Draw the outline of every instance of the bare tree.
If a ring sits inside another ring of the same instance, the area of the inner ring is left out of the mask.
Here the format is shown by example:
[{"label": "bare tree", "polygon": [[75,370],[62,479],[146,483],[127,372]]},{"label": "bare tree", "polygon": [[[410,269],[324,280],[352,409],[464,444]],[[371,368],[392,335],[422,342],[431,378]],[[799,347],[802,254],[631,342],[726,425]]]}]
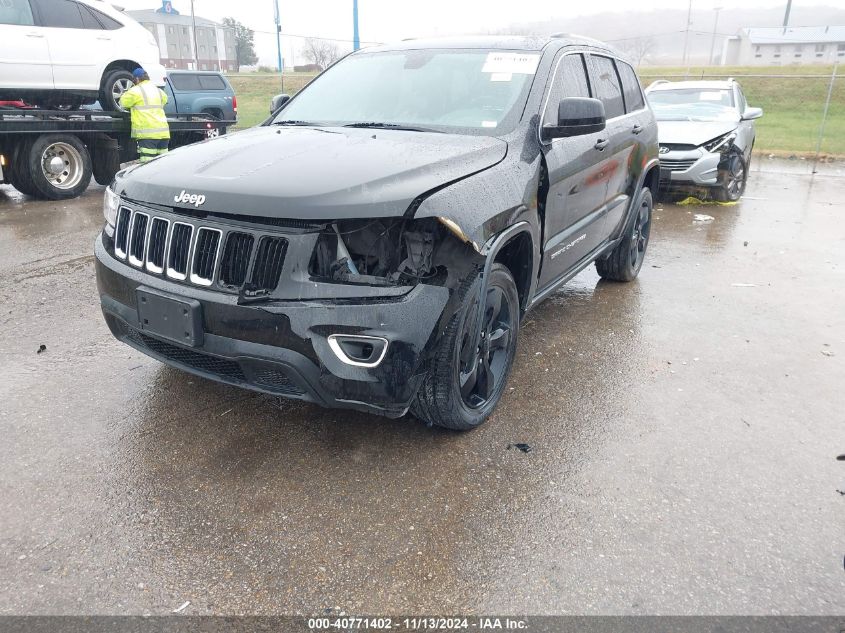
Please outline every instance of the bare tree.
[{"label": "bare tree", "polygon": [[629,55],[636,66],[639,67],[642,63],[653,51],[656,45],[656,42],[653,36],[641,36],[629,39],[623,46],[623,50]]},{"label": "bare tree", "polygon": [[337,60],[341,55],[339,48],[335,43],[325,40],[317,38],[305,38],[304,43],[303,54],[310,62],[318,66],[323,70]]}]

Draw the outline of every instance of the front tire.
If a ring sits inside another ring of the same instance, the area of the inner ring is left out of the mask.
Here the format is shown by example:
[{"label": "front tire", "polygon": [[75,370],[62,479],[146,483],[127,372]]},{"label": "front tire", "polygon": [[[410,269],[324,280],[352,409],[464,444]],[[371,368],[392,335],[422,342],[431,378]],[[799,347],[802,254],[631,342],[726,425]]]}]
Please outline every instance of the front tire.
[{"label": "front tire", "polygon": [[120,99],[124,92],[125,92],[133,86],[133,76],[129,71],[122,69],[117,69],[105,73],[101,86],[99,97],[101,106],[104,111],[124,111],[120,104]]},{"label": "front tire", "polygon": [[602,279],[616,281],[629,282],[636,278],[642,266],[649,240],[653,207],[653,199],[649,188],[643,188],[638,199],[637,212],[632,229],[627,231],[627,233],[606,259],[598,259],[595,263],[598,274]]},{"label": "front tire", "polygon": [[731,153],[719,170],[718,174],[720,184],[714,191],[715,198],[720,201],[735,202],[739,200],[744,193],[746,186],[748,174],[748,161],[737,151]]},{"label": "front tire", "polygon": [[496,407],[504,390],[516,351],[520,315],[519,300],[515,282],[508,268],[496,262],[490,269],[480,341],[473,340],[478,318],[478,303],[482,280],[480,275],[460,286],[461,306],[450,322],[438,345],[430,370],[423,383],[411,408],[413,414],[419,419],[429,424],[462,431],[470,430],[482,424]]}]

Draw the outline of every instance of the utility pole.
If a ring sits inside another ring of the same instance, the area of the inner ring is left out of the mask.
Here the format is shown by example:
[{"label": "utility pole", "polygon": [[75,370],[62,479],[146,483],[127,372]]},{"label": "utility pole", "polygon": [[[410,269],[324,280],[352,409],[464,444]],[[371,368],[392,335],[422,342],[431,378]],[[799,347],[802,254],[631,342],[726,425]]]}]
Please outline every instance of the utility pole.
[{"label": "utility pole", "polygon": [[191,11],[192,31],[192,35],[194,54],[194,59],[195,65],[194,70],[199,70],[198,53],[197,39],[196,30],[196,24],[194,8],[194,0],[191,0]]},{"label": "utility pole", "polygon": [[281,47],[281,26],[279,5],[278,0],[274,0],[274,16],[276,28],[277,56],[277,62],[280,75],[281,87],[282,91],[284,91],[283,57]]},{"label": "utility pole", "polygon": [[358,22],[358,0],[353,0],[353,50],[356,51],[360,49],[360,42]]},{"label": "utility pole", "polygon": [[692,0],[689,0],[687,19],[684,42],[682,65],[686,65],[687,62],[688,44],[691,21]]},{"label": "utility pole", "polygon": [[713,65],[713,57],[714,53],[718,22],[719,17],[719,13],[723,7],[714,7],[715,15],[714,27],[711,42],[710,54],[709,56],[708,65]]},{"label": "utility pole", "polygon": [[787,0],[787,4],[786,6],[783,24],[784,29],[788,28],[789,19],[791,10],[792,0]]}]

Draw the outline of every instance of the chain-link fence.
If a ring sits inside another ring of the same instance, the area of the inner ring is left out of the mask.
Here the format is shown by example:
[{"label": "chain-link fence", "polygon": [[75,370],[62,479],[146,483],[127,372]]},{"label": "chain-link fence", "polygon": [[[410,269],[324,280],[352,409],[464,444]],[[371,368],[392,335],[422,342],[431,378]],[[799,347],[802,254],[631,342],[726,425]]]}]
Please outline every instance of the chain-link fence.
[{"label": "chain-link fence", "polygon": [[[813,66],[767,67],[718,67],[686,68],[640,67],[639,72],[644,87],[659,79],[674,81],[689,79],[721,79],[732,77],[740,82],[750,106],[764,108],[764,117],[756,121],[757,135],[755,150],[758,154],[815,158],[818,151],[822,161],[832,157],[845,157],[845,79],[842,66],[836,72],[832,66]],[[241,127],[253,125],[267,117],[271,97],[283,91],[281,77],[275,74],[242,73],[228,76],[238,96]],[[293,94],[314,78],[315,74],[285,73],[284,78],[284,93]]]}]

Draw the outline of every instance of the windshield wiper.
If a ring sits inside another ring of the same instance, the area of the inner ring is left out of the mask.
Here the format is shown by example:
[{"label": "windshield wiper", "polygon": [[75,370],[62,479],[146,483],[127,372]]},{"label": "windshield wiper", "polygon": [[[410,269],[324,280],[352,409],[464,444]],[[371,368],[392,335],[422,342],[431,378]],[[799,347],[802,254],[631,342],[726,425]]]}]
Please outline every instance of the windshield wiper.
[{"label": "windshield wiper", "polygon": [[357,128],[368,128],[389,129],[424,132],[438,132],[440,131],[431,128],[419,127],[387,122],[357,122],[355,123],[347,124],[342,127]]},{"label": "windshield wiper", "polygon": [[315,122],[300,120],[284,120],[280,121],[274,121],[271,125],[288,126],[319,126],[320,124]]}]

